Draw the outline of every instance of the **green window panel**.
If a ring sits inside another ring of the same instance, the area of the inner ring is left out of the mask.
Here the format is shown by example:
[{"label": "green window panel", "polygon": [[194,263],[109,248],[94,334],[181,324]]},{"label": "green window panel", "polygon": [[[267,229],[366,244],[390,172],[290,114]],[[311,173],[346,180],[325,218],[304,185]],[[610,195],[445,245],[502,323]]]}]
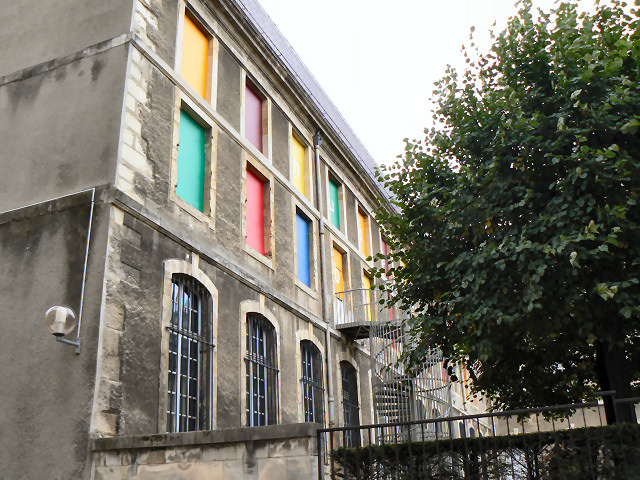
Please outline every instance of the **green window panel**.
[{"label": "green window panel", "polygon": [[177,195],[197,209],[203,212],[204,202],[205,170],[205,129],[190,116],[185,111],[181,111],[180,120],[179,138],[177,183],[176,190]]},{"label": "green window panel", "polygon": [[335,227],[339,229],[341,228],[340,221],[340,214],[339,191],[339,184],[332,180],[329,180],[329,191],[330,213],[330,218],[332,223]]}]

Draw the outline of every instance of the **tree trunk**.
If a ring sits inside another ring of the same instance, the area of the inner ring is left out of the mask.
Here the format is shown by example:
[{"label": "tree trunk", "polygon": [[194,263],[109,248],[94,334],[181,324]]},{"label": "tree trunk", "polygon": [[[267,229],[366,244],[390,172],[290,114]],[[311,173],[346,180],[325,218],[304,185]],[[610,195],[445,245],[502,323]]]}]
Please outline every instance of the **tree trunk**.
[{"label": "tree trunk", "polygon": [[615,341],[610,343],[600,341],[596,343],[596,370],[601,390],[606,391],[615,391],[614,396],[608,395],[603,397],[606,420],[608,424],[620,423],[624,422],[637,423],[634,403],[616,403],[615,400],[631,398],[631,377],[628,363],[623,345],[624,339],[619,319],[611,320],[609,333]]}]

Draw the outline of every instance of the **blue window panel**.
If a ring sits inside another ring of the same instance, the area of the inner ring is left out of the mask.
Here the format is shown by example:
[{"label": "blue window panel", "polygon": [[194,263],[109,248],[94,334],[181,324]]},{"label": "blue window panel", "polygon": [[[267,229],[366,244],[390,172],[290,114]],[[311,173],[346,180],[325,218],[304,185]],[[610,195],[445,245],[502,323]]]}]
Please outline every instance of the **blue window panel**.
[{"label": "blue window panel", "polygon": [[310,287],[311,285],[310,258],[309,237],[310,222],[305,217],[298,213],[296,214],[297,262],[297,277],[301,282]]}]

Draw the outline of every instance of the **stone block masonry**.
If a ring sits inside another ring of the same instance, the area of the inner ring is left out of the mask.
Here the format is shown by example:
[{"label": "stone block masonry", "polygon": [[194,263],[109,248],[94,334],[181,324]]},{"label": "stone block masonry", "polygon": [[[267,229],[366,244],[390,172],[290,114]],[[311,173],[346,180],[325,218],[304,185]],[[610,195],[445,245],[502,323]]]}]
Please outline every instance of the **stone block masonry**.
[{"label": "stone block masonry", "polygon": [[261,480],[273,479],[282,480],[317,479],[317,453],[316,430],[320,425],[306,423],[262,427],[144,436],[95,439],[93,443],[93,480],[154,480],[171,479],[192,480],[205,478]]}]

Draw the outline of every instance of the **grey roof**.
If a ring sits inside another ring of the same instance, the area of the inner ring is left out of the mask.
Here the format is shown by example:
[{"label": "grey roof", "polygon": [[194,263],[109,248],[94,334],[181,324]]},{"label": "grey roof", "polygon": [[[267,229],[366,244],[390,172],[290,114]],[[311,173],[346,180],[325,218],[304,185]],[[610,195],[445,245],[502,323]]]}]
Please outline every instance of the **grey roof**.
[{"label": "grey roof", "polygon": [[257,0],[232,0],[240,10],[244,12],[247,19],[262,36],[264,40],[278,58],[307,94],[325,120],[334,129],[335,133],[344,143],[356,160],[377,186],[381,192],[388,200],[391,196],[382,184],[375,179],[374,173],[377,163],[346,121],[342,115],[277,27]]}]

